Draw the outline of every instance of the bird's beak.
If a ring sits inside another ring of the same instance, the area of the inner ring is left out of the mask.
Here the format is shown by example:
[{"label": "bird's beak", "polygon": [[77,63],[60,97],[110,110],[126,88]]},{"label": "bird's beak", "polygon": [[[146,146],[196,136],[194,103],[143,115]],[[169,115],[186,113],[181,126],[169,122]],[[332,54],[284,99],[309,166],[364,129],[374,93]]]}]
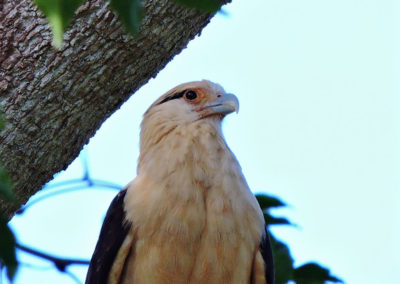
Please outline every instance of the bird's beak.
[{"label": "bird's beak", "polygon": [[225,94],[220,97],[212,104],[215,106],[211,107],[218,113],[224,114],[225,115],[235,111],[237,114],[239,110],[239,103],[238,99],[235,95],[231,94]]},{"label": "bird's beak", "polygon": [[224,116],[235,111],[237,113],[239,110],[239,102],[236,96],[232,94],[224,94],[211,103],[204,106],[197,110],[199,111],[203,114],[202,116],[204,117],[212,115],[222,115]]}]

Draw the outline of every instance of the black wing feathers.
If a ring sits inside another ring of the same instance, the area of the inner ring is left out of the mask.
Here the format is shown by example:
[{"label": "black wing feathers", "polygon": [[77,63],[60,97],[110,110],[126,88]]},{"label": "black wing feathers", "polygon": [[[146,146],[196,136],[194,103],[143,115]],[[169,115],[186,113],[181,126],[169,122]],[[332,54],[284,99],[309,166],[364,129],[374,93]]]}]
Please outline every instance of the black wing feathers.
[{"label": "black wing feathers", "polygon": [[260,247],[260,251],[264,260],[265,266],[265,278],[267,282],[267,284],[274,284],[274,267],[273,256],[270,239],[267,227],[266,225],[265,230],[265,234],[262,239],[261,242]]},{"label": "black wing feathers", "polygon": [[98,241],[90,263],[85,283],[88,284],[106,284],[110,270],[112,266],[117,253],[130,229],[131,225],[125,221],[124,203],[124,199],[126,192],[126,188],[118,193],[111,203],[103,223]]}]

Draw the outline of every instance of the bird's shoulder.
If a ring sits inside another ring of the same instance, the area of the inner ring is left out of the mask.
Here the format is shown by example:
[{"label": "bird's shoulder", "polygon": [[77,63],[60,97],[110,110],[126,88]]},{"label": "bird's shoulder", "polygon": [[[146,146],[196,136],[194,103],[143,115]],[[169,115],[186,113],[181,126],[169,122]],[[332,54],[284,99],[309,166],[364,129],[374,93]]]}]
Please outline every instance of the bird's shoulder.
[{"label": "bird's shoulder", "polygon": [[260,251],[264,261],[265,277],[267,284],[274,284],[275,277],[274,268],[273,254],[272,249],[271,242],[267,226],[265,226],[265,234],[263,234],[260,245]]},{"label": "bird's shoulder", "polygon": [[119,250],[127,235],[131,227],[130,223],[126,221],[124,207],[124,201],[127,190],[126,188],[120,191],[112,201],[107,211],[100,233],[99,239],[95,248],[89,267],[85,284],[105,284],[107,281],[109,273]]}]

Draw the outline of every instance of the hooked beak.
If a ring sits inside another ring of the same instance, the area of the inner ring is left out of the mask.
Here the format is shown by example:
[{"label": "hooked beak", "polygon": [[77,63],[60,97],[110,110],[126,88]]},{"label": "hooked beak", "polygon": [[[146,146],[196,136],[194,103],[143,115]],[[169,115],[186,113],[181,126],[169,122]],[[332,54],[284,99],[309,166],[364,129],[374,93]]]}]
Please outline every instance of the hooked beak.
[{"label": "hooked beak", "polygon": [[224,116],[235,111],[237,114],[239,110],[239,102],[236,96],[232,94],[223,94],[216,100],[209,104],[204,106],[198,110],[202,113],[202,117],[205,117],[213,115],[220,115]]}]

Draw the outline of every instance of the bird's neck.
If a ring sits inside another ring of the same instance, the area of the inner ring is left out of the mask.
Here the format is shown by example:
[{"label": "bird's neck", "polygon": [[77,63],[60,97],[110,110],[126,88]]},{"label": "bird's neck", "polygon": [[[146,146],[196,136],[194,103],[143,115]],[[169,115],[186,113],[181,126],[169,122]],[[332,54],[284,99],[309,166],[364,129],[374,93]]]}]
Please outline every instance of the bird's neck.
[{"label": "bird's neck", "polygon": [[[263,222],[263,216],[258,204],[248,186],[235,157],[226,144],[221,134],[220,123],[201,121],[185,126],[180,126],[162,131],[145,134],[152,139],[142,142],[138,168],[138,175],[130,185],[125,200],[125,208],[128,220],[133,220],[139,236],[146,237],[152,236],[156,231],[186,239],[188,244],[198,241],[205,227],[212,226],[206,230],[208,236],[216,240],[222,235],[230,236],[232,230],[236,230],[238,235],[247,235],[248,231],[257,244],[259,244]],[[216,224],[231,224],[233,227],[211,225]]]},{"label": "bird's neck", "polygon": [[180,173],[195,177],[203,174],[210,175],[218,172],[220,168],[226,159],[233,159],[235,164],[237,164],[233,155],[226,144],[222,135],[220,121],[209,119],[199,121],[185,125],[174,126],[160,125],[150,133],[142,133],[141,142],[141,148],[138,166],[138,175],[145,175],[154,180],[164,180],[179,169]]}]

